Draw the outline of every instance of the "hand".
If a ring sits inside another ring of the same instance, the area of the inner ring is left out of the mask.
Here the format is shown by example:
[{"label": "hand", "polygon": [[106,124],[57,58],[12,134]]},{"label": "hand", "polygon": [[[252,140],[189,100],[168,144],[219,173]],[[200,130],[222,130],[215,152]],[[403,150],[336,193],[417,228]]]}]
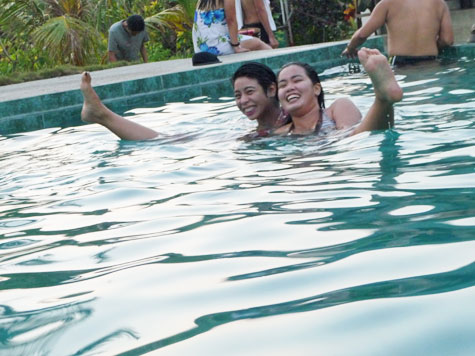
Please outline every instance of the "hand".
[{"label": "hand", "polygon": [[269,38],[270,46],[275,49],[276,48],[280,47],[279,46],[279,43],[274,36],[273,38]]},{"label": "hand", "polygon": [[241,46],[236,46],[238,47],[234,47],[235,54],[236,53],[242,53],[250,51],[250,50],[246,48],[242,48]]},{"label": "hand", "polygon": [[349,58],[356,58],[358,50],[355,48],[353,49],[347,46],[343,52],[340,54],[343,56],[345,56]]}]

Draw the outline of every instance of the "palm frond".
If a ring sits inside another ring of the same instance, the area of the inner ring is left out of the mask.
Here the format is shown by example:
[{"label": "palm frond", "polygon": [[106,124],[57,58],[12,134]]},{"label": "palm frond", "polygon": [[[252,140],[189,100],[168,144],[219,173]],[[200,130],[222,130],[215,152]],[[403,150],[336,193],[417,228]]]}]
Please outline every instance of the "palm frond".
[{"label": "palm frond", "polygon": [[176,5],[175,7],[165,10],[164,10],[159,13],[145,19],[146,24],[150,27],[160,30],[167,28],[171,29],[175,31],[186,31],[191,29],[193,24],[193,17],[190,22],[190,20],[181,5]]},{"label": "palm frond", "polygon": [[177,0],[177,2],[183,9],[185,13],[187,18],[190,19],[191,22],[193,22],[194,15],[196,8],[197,0]]},{"label": "palm frond", "polygon": [[62,63],[72,63],[75,65],[84,65],[87,61],[87,57],[90,53],[94,53],[96,49],[96,39],[100,36],[93,27],[78,19],[67,16],[61,16],[50,19],[42,26],[34,30],[32,34],[32,38],[36,45],[42,48],[49,53],[51,57],[55,58]]}]

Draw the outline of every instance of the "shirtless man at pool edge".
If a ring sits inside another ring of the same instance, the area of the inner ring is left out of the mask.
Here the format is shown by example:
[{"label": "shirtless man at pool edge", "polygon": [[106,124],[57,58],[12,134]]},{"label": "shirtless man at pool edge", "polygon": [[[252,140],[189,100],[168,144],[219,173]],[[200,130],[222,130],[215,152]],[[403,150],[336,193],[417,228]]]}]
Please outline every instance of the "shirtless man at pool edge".
[{"label": "shirtless man at pool edge", "polygon": [[[346,48],[341,54],[350,57],[357,57],[357,47],[363,44],[369,36],[382,26],[386,24],[388,35],[388,56],[396,56],[395,64],[404,64],[402,56],[413,60],[408,63],[424,60],[433,59],[439,54],[439,49],[453,44],[454,37],[449,9],[444,0],[382,0],[375,7],[365,25],[355,32]],[[401,57],[401,62],[397,63],[397,57]]]}]

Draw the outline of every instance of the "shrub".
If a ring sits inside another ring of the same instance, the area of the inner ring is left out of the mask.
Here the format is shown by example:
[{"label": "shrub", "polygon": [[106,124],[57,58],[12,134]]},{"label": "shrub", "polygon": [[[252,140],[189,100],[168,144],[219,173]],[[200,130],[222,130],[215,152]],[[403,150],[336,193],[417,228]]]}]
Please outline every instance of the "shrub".
[{"label": "shrub", "polygon": [[354,3],[353,0],[348,0],[344,1],[338,0],[292,0],[291,9],[292,14],[291,21],[294,43],[295,45],[299,45],[317,43],[342,40],[349,38],[355,29],[355,22],[345,20],[345,11],[349,5]]}]

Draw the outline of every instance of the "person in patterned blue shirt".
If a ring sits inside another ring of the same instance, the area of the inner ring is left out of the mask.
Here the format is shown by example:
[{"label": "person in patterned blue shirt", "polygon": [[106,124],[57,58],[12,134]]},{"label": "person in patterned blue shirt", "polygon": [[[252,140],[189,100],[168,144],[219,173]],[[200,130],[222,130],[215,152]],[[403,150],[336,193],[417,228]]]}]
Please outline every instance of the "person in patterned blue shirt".
[{"label": "person in patterned blue shirt", "polygon": [[272,47],[255,37],[244,35],[239,35],[238,30],[236,17],[235,0],[198,0],[197,7],[195,13],[192,34],[194,49],[195,53],[208,52],[218,56],[257,50],[273,49]]}]

